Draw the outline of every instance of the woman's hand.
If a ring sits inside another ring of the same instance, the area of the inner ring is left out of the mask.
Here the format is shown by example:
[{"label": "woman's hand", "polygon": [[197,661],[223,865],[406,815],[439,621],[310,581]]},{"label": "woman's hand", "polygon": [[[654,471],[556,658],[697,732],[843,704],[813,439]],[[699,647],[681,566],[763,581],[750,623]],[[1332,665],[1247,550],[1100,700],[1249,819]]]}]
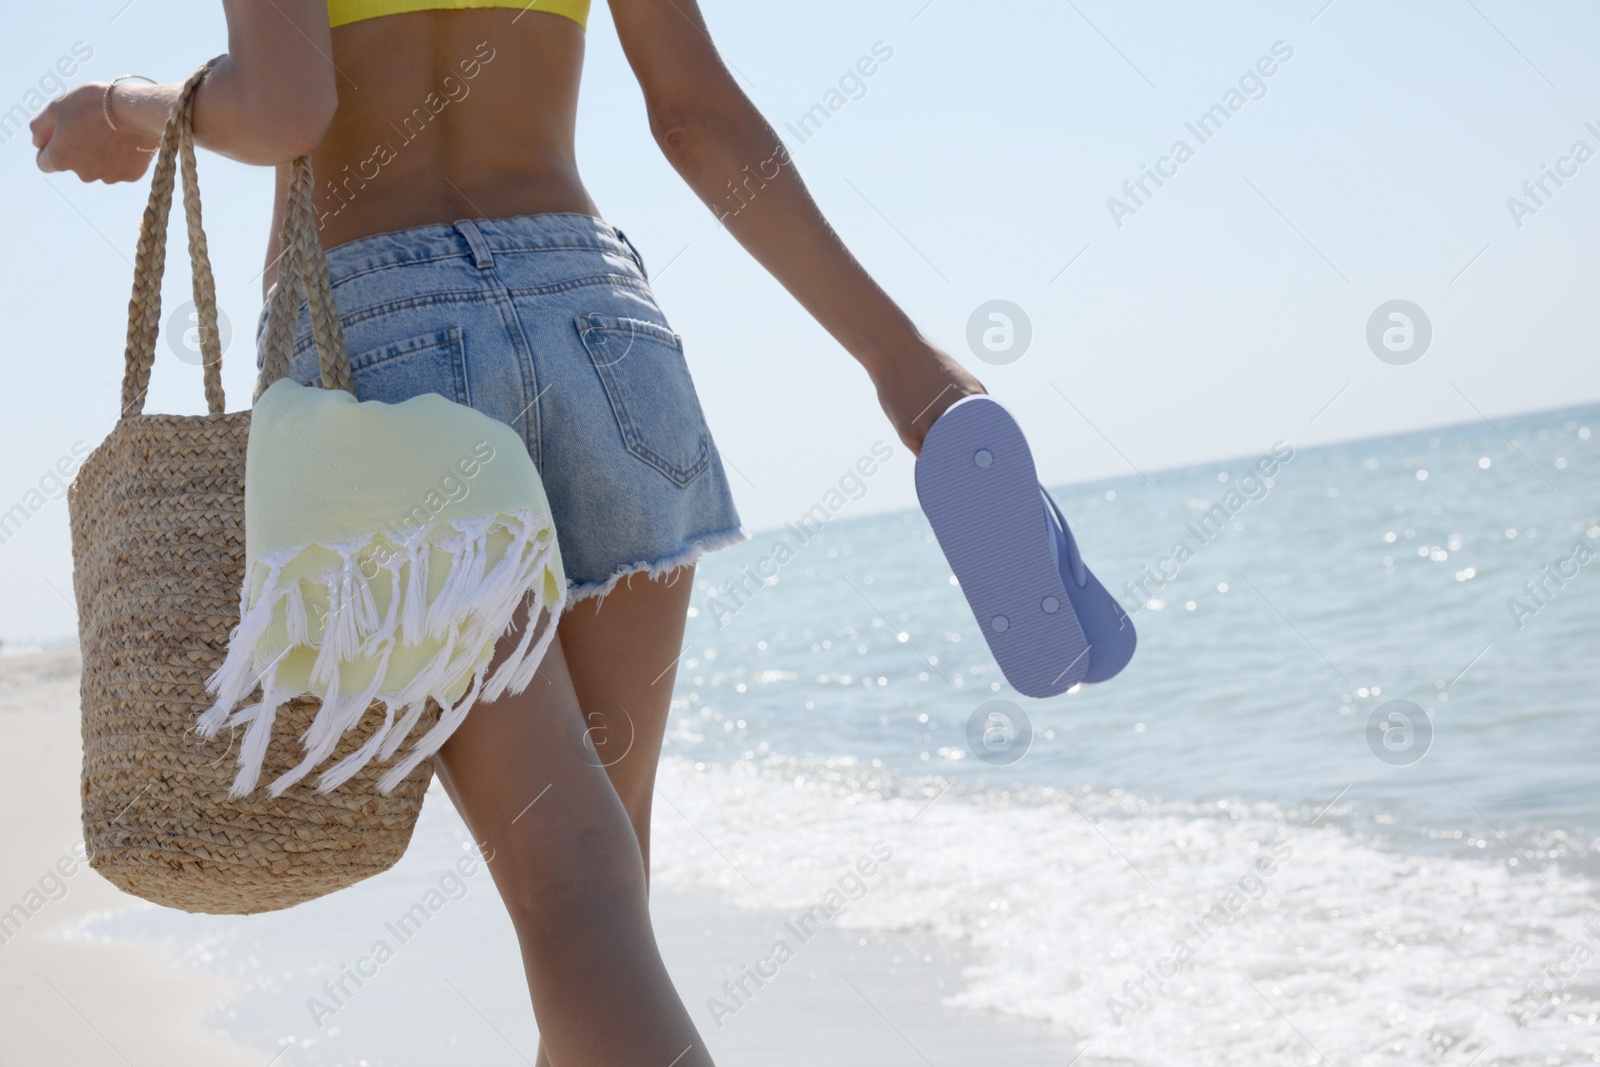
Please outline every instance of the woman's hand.
[{"label": "woman's hand", "polygon": [[[317,149],[340,103],[333,64],[327,0],[224,0],[230,50],[217,61],[199,88],[194,105],[194,145],[244,164],[276,167]],[[118,80],[108,102],[113,131],[103,109],[107,82],[83,84],[52,102],[30,123],[39,168],[46,172],[73,171],[84,181],[122,182],[138,180],[146,171],[180,91],[181,83],[151,84]]]},{"label": "woman's hand", "polygon": [[100,181],[107,183],[136,181],[144,174],[152,158],[151,150],[160,142],[152,140],[149,134],[122,123],[115,132],[106,121],[102,103],[106,89],[106,83],[87,83],[50,102],[30,124],[34,146],[38,148],[37,165],[45,172],[73,171],[85,182]]},{"label": "woman's hand", "polygon": [[877,369],[873,375],[880,403],[903,443],[916,455],[935,420],[949,407],[966,396],[986,393],[985,388],[976,378],[948,354],[930,345],[912,353],[888,362]]}]

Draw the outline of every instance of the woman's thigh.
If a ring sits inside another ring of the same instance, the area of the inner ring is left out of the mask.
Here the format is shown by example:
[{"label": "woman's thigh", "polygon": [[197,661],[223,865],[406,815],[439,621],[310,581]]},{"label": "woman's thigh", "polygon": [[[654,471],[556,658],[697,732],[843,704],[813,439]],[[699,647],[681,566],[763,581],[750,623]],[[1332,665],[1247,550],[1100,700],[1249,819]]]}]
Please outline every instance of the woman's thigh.
[{"label": "woman's thigh", "polygon": [[[527,689],[475,707],[436,755],[436,771],[485,856],[497,886],[514,915],[523,907],[537,911],[542,886],[575,879],[616,879],[642,887],[643,871],[636,854],[630,824],[615,791],[596,759],[582,749],[583,721],[559,634]],[[515,643],[516,633],[502,639],[496,661]]]},{"label": "woman's thigh", "polygon": [[593,760],[605,768],[631,820],[648,870],[650,821],[655,781],[677,668],[682,653],[688,603],[693,590],[694,568],[691,564],[652,579],[641,573],[620,583],[602,598],[581,601],[562,617],[559,632],[569,670],[594,750]]},{"label": "woman's thigh", "polygon": [[[517,931],[541,1037],[542,1061],[569,1064],[710,1064],[689,1015],[676,994],[655,943],[648,909],[644,868],[628,818],[599,761],[584,749],[579,701],[558,636],[526,691],[475,707],[437,755],[435,766],[451,797],[480,846]],[[514,635],[499,643],[497,659],[514,646]]]}]

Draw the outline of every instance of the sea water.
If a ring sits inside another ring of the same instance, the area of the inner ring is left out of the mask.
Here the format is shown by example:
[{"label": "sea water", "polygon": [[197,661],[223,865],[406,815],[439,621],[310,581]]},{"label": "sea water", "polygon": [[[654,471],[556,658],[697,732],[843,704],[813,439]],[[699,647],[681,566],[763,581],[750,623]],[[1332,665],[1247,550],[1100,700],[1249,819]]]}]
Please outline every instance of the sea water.
[{"label": "sea water", "polygon": [[[742,907],[798,915],[842,899],[839,928],[928,939],[959,952],[965,970],[943,997],[948,1007],[1051,1024],[1082,1064],[1568,1064],[1600,1062],[1600,660],[1600,406],[1313,448],[1263,441],[1259,456],[1054,489],[1090,566],[1132,613],[1140,648],[1121,676],[1039,701],[1007,687],[921,513],[829,518],[768,533],[701,561],[661,771],[652,859],[657,887],[718,892]],[[300,1004],[337,966],[294,964],[332,934],[316,903],[278,918],[212,920],[186,958],[249,977],[257,1003],[273,991]],[[511,936],[483,877],[439,914],[456,928],[460,999],[449,1009],[515,1013],[523,989],[472,987],[472,945]],[[400,912],[470,844],[456,821],[425,812],[416,847],[436,863],[361,891],[373,917]],[[158,912],[98,924],[107,933],[186,929]],[[260,1039],[246,999],[218,1014],[223,1028]],[[302,1020],[299,1062],[316,1063],[316,1031]],[[862,856],[887,852],[868,877],[854,873]],[[704,991],[686,991],[701,1026]],[[280,922],[265,940],[253,921]]]}]

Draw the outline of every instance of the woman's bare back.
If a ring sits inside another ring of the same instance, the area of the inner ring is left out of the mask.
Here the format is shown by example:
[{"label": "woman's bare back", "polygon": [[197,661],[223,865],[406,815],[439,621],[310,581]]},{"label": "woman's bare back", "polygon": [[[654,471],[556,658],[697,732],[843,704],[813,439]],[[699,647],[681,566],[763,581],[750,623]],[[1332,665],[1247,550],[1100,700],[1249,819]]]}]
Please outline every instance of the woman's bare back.
[{"label": "woman's bare back", "polygon": [[[356,22],[331,31],[334,62],[340,103],[326,134],[312,156],[322,245],[327,249],[366,235],[470,217],[503,217],[551,212],[599,213],[578,176],[573,137],[586,32],[572,20],[547,13],[504,8],[463,11],[423,11]],[[278,167],[280,205],[288,168]]]}]

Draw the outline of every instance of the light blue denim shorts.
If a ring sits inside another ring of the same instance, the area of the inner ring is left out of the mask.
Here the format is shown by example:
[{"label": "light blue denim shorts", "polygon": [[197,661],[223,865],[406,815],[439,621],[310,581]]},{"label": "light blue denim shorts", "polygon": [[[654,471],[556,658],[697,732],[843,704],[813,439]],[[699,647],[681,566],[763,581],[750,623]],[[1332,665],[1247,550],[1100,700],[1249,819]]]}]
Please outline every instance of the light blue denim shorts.
[{"label": "light blue denim shorts", "polygon": [[[580,214],[543,214],[422,226],[364,237],[332,248],[326,254],[358,399],[395,402],[432,392],[490,415],[520,433],[546,488],[573,601],[601,595],[632,574],[662,575],[710,551],[745,539],[723,467],[690,377],[680,336],[670,328],[651,291],[642,259],[621,231],[603,220]],[[303,385],[320,379],[318,360],[303,299],[290,375]],[[258,369],[266,316],[264,307],[257,329]]]}]

